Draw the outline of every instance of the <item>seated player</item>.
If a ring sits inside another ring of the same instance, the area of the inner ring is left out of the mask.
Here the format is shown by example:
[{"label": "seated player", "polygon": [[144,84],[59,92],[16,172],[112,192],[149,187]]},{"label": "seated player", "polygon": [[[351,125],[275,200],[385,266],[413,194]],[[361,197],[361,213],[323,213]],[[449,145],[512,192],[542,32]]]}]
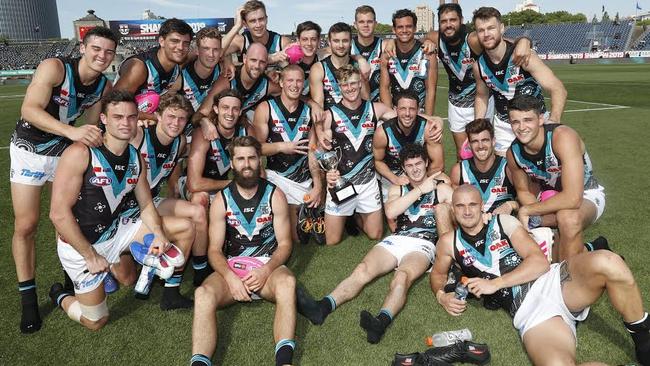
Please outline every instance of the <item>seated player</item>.
[{"label": "seated player", "polygon": [[[508,104],[508,112],[511,126],[516,138],[507,153],[508,165],[513,174],[513,180],[521,206],[518,211],[518,215],[524,226],[529,227],[531,217],[544,216],[543,226],[557,226],[560,235],[559,259],[566,259],[583,251],[583,231],[601,216],[605,207],[604,187],[600,186],[593,173],[592,165],[584,143],[576,131],[569,127],[557,124],[544,124],[543,103],[536,97],[522,95],[514,98]],[[539,203],[529,184],[529,177],[539,183],[542,191],[553,190],[559,192],[552,197]]]},{"label": "seated player", "polygon": [[549,265],[542,252],[518,220],[510,215],[495,215],[484,225],[481,209],[483,205],[480,193],[473,185],[464,184],[453,192],[452,204],[455,218],[459,226],[456,230],[442,235],[436,246],[436,259],[431,276],[431,287],[438,301],[450,315],[459,316],[467,309],[466,301],[455,298],[454,293],[445,293],[443,289],[450,266],[455,262],[469,278],[468,290],[477,297],[491,297],[499,301],[502,307],[508,310],[519,333],[532,364],[543,365],[576,364],[576,321],[582,321],[587,317],[590,305],[597,302],[605,290],[612,305],[622,316],[624,324],[635,344],[636,356],[641,364],[650,364],[650,320],[644,310],[640,292],[632,273],[620,256],[605,250],[580,253],[560,263]]},{"label": "seated player", "polygon": [[[296,320],[295,297],[295,277],[284,264],[291,254],[292,246],[290,230],[287,225],[289,212],[285,195],[271,183],[261,178],[261,146],[252,136],[236,137],[229,147],[234,178],[232,182],[218,194],[210,210],[210,228],[209,261],[215,270],[195,292],[195,308],[192,333],[192,357],[190,362],[192,366],[211,365],[210,359],[216,347],[217,337],[217,326],[216,311],[235,302],[248,302],[261,298],[276,303],[274,330],[276,365],[291,364],[295,346],[294,335]],[[228,266],[227,259],[236,256],[252,256],[264,262],[263,266],[253,269],[243,278],[238,277]]]},{"label": "seated player", "polygon": [[[129,245],[134,240],[142,241],[144,235],[151,232],[156,235],[149,251],[160,254],[167,251],[171,240],[181,249],[186,257],[194,240],[194,226],[188,219],[173,217],[160,218],[152,201],[145,165],[137,150],[129,142],[135,132],[138,113],[133,95],[125,91],[113,91],[104,98],[100,118],[106,129],[101,146],[95,148],[76,142],[66,149],[61,158],[57,169],[52,192],[50,217],[58,233],[57,252],[62,265],[74,283],[74,293],[69,292],[58,282],[50,288],[50,296],[53,302],[64,310],[70,318],[88,328],[95,330],[102,328],[108,320],[109,314],[103,280],[109,271],[121,284],[134,284],[136,277],[135,267],[131,257],[120,255],[128,251]],[[123,212],[125,196],[133,190],[141,210],[140,218],[133,225],[124,225],[120,217]],[[173,294],[165,291],[162,302],[172,301]]]},{"label": "seated player", "polygon": [[394,275],[390,287],[379,314],[375,317],[363,309],[360,315],[360,325],[367,333],[367,341],[373,344],[378,343],[389,325],[405,304],[409,288],[431,265],[434,260],[435,243],[439,235],[454,228],[446,209],[443,212],[444,218],[439,222],[436,206],[442,202],[450,202],[452,191],[451,187],[443,183],[437,184],[435,177],[427,176],[428,154],[420,144],[406,144],[400,153],[400,165],[404,169],[407,181],[403,184],[395,184],[390,187],[388,201],[385,205],[386,215],[397,221],[397,231],[384,239],[372,248],[348,278],[344,280],[327,296],[317,303],[300,289],[298,291],[298,310],[315,324],[322,324],[328,315],[338,307],[356,297],[369,282],[394,270]]},{"label": "seated player", "polygon": [[216,138],[209,141],[203,138],[203,126],[193,131],[193,141],[188,158],[187,181],[179,181],[180,190],[191,202],[200,204],[207,209],[216,192],[227,186],[230,182],[228,175],[231,169],[230,158],[227,146],[235,137],[248,135],[248,126],[241,123],[241,98],[239,93],[229,88],[214,96],[212,112],[210,120],[211,125],[215,126],[218,133]]},{"label": "seated player", "polygon": [[341,176],[352,184],[358,195],[342,203],[336,203],[328,189],[325,211],[325,236],[327,245],[337,245],[341,240],[346,219],[358,212],[361,223],[359,225],[370,239],[377,240],[381,238],[383,231],[380,191],[376,177],[372,152],[372,140],[379,119],[387,120],[396,116],[395,112],[382,103],[367,101],[361,98],[361,79],[360,72],[350,64],[337,70],[337,79],[341,88],[343,98],[341,102],[331,106],[323,123],[323,140],[328,141],[326,148],[336,151],[341,157],[336,170],[329,170],[326,175],[328,187],[332,189]]},{"label": "seated player", "polygon": [[519,206],[515,198],[517,194],[511,181],[512,174],[507,165],[507,160],[503,157],[495,154],[495,145],[494,128],[488,119],[481,118],[468,123],[465,128],[465,133],[468,138],[469,145],[473,155],[470,159],[462,160],[454,165],[450,172],[451,183],[454,188],[464,184],[474,185],[480,192],[484,203],[483,212],[498,214],[511,214],[517,210]]},{"label": "seated player", "polygon": [[[197,287],[209,273],[210,269],[207,263],[207,215],[203,206],[178,199],[160,197],[161,185],[167,181],[187,147],[184,129],[193,112],[191,103],[180,94],[166,94],[161,98],[156,112],[158,124],[152,126],[137,128],[134,136],[130,142],[135,147],[144,160],[147,170],[147,177],[151,190],[151,194],[160,216],[171,216],[182,217],[190,219],[194,225],[196,233],[192,247],[194,274],[194,283]],[[126,210],[121,217],[136,223],[140,215],[140,210],[135,196],[131,193],[127,196]],[[181,267],[176,274],[175,280],[165,285],[165,290],[178,292],[183,271]],[[167,310],[170,306],[187,307],[191,306],[191,301],[177,294],[178,304],[161,304]]]},{"label": "seated player", "polygon": [[317,142],[312,126],[309,106],[300,100],[302,89],[304,85],[304,73],[298,65],[289,65],[282,70],[280,78],[281,95],[260,104],[255,111],[254,123],[255,135],[262,146],[262,154],[267,156],[267,164],[266,175],[268,180],[282,189],[286,196],[289,206],[293,242],[299,241],[296,228],[299,204],[305,203],[310,207],[318,207],[321,201],[322,189],[321,173],[313,152],[310,146],[315,146]]}]

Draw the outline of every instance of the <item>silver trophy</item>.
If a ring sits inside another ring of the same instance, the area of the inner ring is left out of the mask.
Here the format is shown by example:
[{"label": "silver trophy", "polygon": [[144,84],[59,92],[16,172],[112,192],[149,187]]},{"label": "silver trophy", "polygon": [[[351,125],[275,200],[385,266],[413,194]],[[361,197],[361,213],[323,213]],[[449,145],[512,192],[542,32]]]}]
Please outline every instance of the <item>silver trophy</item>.
[{"label": "silver trophy", "polygon": [[[333,201],[337,204],[341,204],[354,197],[358,194],[355,189],[353,184],[349,180],[342,176],[341,176],[335,184],[333,188],[329,189],[329,191]],[[326,171],[334,170],[338,170],[338,165],[341,159],[342,154],[340,149],[327,151],[316,154],[317,160],[322,169]]]}]

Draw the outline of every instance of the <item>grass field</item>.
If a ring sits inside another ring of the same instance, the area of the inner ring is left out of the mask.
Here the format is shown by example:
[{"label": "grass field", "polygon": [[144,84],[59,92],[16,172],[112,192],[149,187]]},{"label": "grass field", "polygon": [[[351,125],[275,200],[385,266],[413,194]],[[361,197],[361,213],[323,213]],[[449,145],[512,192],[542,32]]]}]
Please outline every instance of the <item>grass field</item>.
[{"label": "grass field", "polygon": [[[191,352],[191,311],[163,312],[158,309],[161,287],[155,287],[150,301],[134,300],[132,289],[124,288],[109,297],[111,320],[100,332],[87,331],[67,318],[65,314],[50,304],[47,294],[50,284],[63,278],[56,254],[53,228],[48,219],[49,197],[43,195],[40,227],[37,238],[38,292],[44,324],[40,332],[32,335],[21,335],[18,329],[20,304],[11,252],[13,220],[8,177],[9,165],[8,141],[18,116],[24,87],[5,86],[0,88],[0,162],[0,209],[1,215],[0,236],[5,244],[0,247],[0,265],[5,269],[0,275],[0,287],[5,295],[0,298],[0,365],[50,364],[55,365],[130,365],[134,364],[187,365]],[[586,238],[605,235],[616,252],[623,255],[636,276],[644,299],[649,303],[650,276],[647,269],[647,260],[650,256],[650,194],[650,157],[647,151],[650,138],[650,65],[565,65],[552,67],[569,91],[569,100],[562,122],[575,128],[585,141],[593,162],[596,175],[606,189],[607,207],[603,217],[587,231]],[[436,302],[425,277],[414,284],[404,311],[398,316],[379,345],[369,345],[359,324],[359,311],[365,309],[375,313],[380,309],[391,275],[371,283],[358,298],[337,310],[324,325],[317,327],[299,316],[296,331],[297,350],[295,365],[388,365],[395,352],[425,351],[424,337],[438,331],[470,328],[476,341],[488,343],[491,349],[493,365],[525,365],[529,363],[510,318],[505,311],[487,311],[473,300],[463,316],[453,319]],[[219,312],[218,347],[213,359],[218,365],[272,365],[274,345],[272,334],[273,305],[264,301],[248,305],[237,305]],[[300,282],[316,297],[325,295],[352,270],[374,243],[365,238],[347,238],[337,247],[296,246],[289,264]],[[589,318],[578,327],[578,361],[598,360],[615,365],[633,363],[633,345],[618,316],[604,296],[591,310]],[[439,115],[446,115],[446,88],[440,87],[437,102]],[[447,167],[453,162],[453,143],[447,130],[445,138]],[[192,292],[191,281],[185,281],[181,291],[187,294]]]}]

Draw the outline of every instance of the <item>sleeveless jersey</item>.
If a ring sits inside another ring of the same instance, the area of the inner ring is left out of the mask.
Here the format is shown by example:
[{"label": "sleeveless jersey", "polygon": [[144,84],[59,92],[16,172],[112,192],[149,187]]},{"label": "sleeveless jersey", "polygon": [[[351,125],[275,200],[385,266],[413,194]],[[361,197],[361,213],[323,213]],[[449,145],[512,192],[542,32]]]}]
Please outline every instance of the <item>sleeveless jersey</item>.
[{"label": "sleeveless jersey", "polygon": [[393,173],[398,176],[402,175],[404,173],[399,159],[399,154],[403,146],[410,143],[414,143],[423,146],[425,142],[425,132],[427,120],[422,117],[417,116],[409,135],[405,135],[398,124],[397,116],[383,123],[382,126],[386,135],[387,143],[385,150],[385,156],[384,161]]},{"label": "sleeveless jersey", "polygon": [[[264,45],[269,55],[281,51],[281,35],[273,31],[268,30],[269,35],[267,43]],[[247,50],[254,41],[252,35],[249,30],[245,30],[242,34],[244,38],[243,48],[242,49],[242,54],[246,54]]]},{"label": "sleeveless jersey", "polygon": [[139,54],[131,56],[124,60],[120,66],[115,81],[116,84],[120,76],[121,66],[126,62],[132,58],[140,60],[145,64],[147,72],[147,77],[144,83],[139,86],[135,93],[136,95],[144,93],[149,91],[153,91],[162,96],[167,93],[181,73],[181,69],[179,65],[175,65],[170,71],[165,71],[158,58],[157,53],[160,47],[155,47],[155,48]]},{"label": "sleeveless jersey", "polygon": [[378,37],[374,37],[373,43],[368,46],[364,46],[359,43],[358,36],[354,36],[351,49],[351,55],[361,55],[367,60],[370,65],[370,77],[369,81],[370,91],[370,100],[374,102],[379,101],[381,56],[382,50],[382,38]]},{"label": "sleeveless jersey", "polygon": [[439,35],[438,50],[438,57],[441,61],[448,75],[449,83],[449,102],[453,105],[460,108],[473,108],[476,91],[476,85],[473,73],[472,67],[478,55],[473,52],[468,41],[468,37],[463,26],[461,41],[456,45],[447,44]]},{"label": "sleeveless jersey", "polygon": [[269,88],[269,81],[266,75],[262,74],[249,89],[245,88],[241,80],[241,75],[242,71],[241,67],[236,70],[235,77],[230,82],[230,88],[236,90],[241,94],[242,98],[241,114],[243,114],[250,110],[254,110],[255,107],[264,100],[268,94]]},{"label": "sleeveless jersey", "polygon": [[505,55],[499,64],[493,64],[489,58],[485,53],[481,54],[478,60],[479,70],[480,75],[490,90],[495,99],[495,115],[501,120],[506,122],[509,121],[507,106],[508,101],[519,95],[528,95],[536,97],[544,104],[543,90],[537,81],[533,78],[531,74],[522,68],[514,64],[512,55],[514,50],[514,44],[504,40],[507,46]]},{"label": "sleeveless jersey", "polygon": [[[74,126],[76,119],[83,114],[85,110],[91,107],[100,100],[108,79],[102,74],[90,85],[86,86],[81,83],[78,68],[80,58],[69,59],[65,58],[58,58],[63,64],[65,73],[62,83],[52,88],[51,96],[45,109],[47,113],[62,123]],[[63,152],[72,142],[67,138],[43,131],[24,119],[20,119],[17,123],[15,130],[11,137],[11,142],[20,148],[40,155],[51,156],[60,156]]]},{"label": "sleeveless jersey", "polygon": [[273,226],[273,219],[272,196],[275,190],[275,185],[261,178],[260,179],[256,194],[249,200],[244,199],[238,192],[236,184],[232,182],[221,191],[225,206],[226,216],[226,232],[223,253],[228,257],[239,256],[270,257],[278,246]]},{"label": "sleeveless jersey", "polygon": [[230,138],[226,138],[222,136],[210,141],[210,145],[206,155],[205,164],[203,172],[203,177],[204,177],[216,180],[224,180],[228,179],[228,174],[230,170],[230,157],[227,148],[230,142],[236,137],[247,135],[246,128],[242,126],[238,126],[234,135]]},{"label": "sleeveless jersey", "polygon": [[[331,59],[331,55],[321,60],[321,64],[323,68],[323,72],[324,76],[323,78],[324,106],[325,109],[329,109],[333,105],[341,102],[342,98],[343,100],[342,93],[340,87],[336,78],[336,70],[338,70],[334,65]],[[358,67],[357,63],[350,60],[353,65]]]},{"label": "sleeveless jersey", "polygon": [[501,156],[497,156],[491,168],[485,173],[478,171],[472,158],[460,161],[460,176],[459,185],[466,184],[470,184],[476,187],[481,194],[484,204],[483,208],[484,212],[491,212],[505,202],[513,200],[516,192],[506,173],[507,159]]},{"label": "sleeveless jersey", "polygon": [[[310,112],[309,106],[305,103],[300,101],[296,110],[291,113],[286,109],[279,96],[268,101],[269,107],[268,132],[267,143],[286,142],[296,142],[304,139],[308,139],[311,127]],[[308,164],[308,160],[307,155],[278,153],[267,157],[267,168],[276,172],[280,175],[293,181],[300,183],[304,182],[311,177]]]},{"label": "sleeveless jersey", "polygon": [[[150,126],[147,128],[143,128],[143,138],[139,146],[136,147],[142,157],[147,169],[147,179],[151,189],[151,194],[154,199],[159,195],[162,183],[169,177],[174,169],[179,158],[181,145],[181,136],[177,137],[167,146],[161,144],[156,135],[156,126]],[[140,216],[140,210],[134,192],[129,193],[125,202],[125,210],[122,216],[127,217],[136,218]]]},{"label": "sleeveless jersey", "polygon": [[[464,274],[469,277],[479,277],[487,279],[494,279],[512,271],[521,263],[522,259],[514,249],[510,239],[505,233],[502,227],[500,215],[495,215],[490,221],[477,235],[473,236],[466,233],[459,228],[454,231],[454,257]],[[513,316],[523,301],[534,281],[501,289],[491,295],[486,295],[486,302],[490,298],[495,300]]]},{"label": "sleeveless jersey", "polygon": [[332,144],[333,150],[340,150],[341,158],[338,165],[338,169],[341,175],[354,184],[358,185],[367,183],[376,178],[372,148],[372,142],[377,122],[374,109],[373,103],[368,101],[363,101],[357,110],[350,110],[342,104],[333,105],[330,109],[332,116]]},{"label": "sleeveless jersey", "polygon": [[[516,139],[514,140],[511,148],[516,164],[530,176],[541,182],[544,190],[552,189],[558,191],[562,191],[562,184],[561,180],[562,166],[560,159],[555,154],[553,150],[553,135],[555,128],[562,126],[558,124],[544,124],[544,144],[537,154],[531,155],[525,151],[522,144]],[[593,189],[599,186],[598,182],[594,175],[591,161],[586,149],[583,155],[583,161],[584,169],[583,173],[584,183],[584,190]]]},{"label": "sleeveless jersey", "polygon": [[317,55],[315,55],[313,60],[311,64],[303,63],[305,62],[301,61],[297,65],[303,70],[305,79],[303,88],[302,95],[306,96],[310,96],[310,92],[309,77],[311,69],[311,66],[316,63],[319,62]]},{"label": "sleeveless jersey", "polygon": [[96,148],[89,148],[90,159],[83,176],[83,180],[77,201],[72,208],[72,212],[85,238],[92,244],[103,242],[113,237],[117,229],[120,214],[123,208],[123,203],[128,193],[134,190],[139,178],[141,167],[137,151],[133,146],[129,145],[125,152],[120,157],[113,154],[103,145]]},{"label": "sleeveless jersey", "polygon": [[397,56],[390,59],[388,63],[388,69],[390,81],[390,87],[392,95],[394,96],[403,91],[409,91],[418,96],[419,107],[424,108],[425,97],[426,93],[426,82],[427,76],[425,71],[422,71],[425,76],[420,76],[420,62],[423,58],[424,54],[421,48],[421,43],[416,40],[412,49],[407,53],[403,53],[396,47]]},{"label": "sleeveless jersey", "polygon": [[[437,191],[435,188],[433,191],[423,195],[411,205],[407,208],[405,212],[399,215],[396,220],[396,230],[395,235],[400,235],[419,238],[430,241],[435,244],[438,238],[436,226],[435,207],[438,203]],[[400,196],[403,196],[413,189],[409,184],[400,186]]]},{"label": "sleeveless jersey", "polygon": [[221,73],[220,66],[217,64],[211,75],[205,79],[200,78],[196,73],[194,63],[190,63],[182,69],[182,89],[185,97],[192,105],[194,112],[198,110],[201,104],[207,95],[211,87]]}]

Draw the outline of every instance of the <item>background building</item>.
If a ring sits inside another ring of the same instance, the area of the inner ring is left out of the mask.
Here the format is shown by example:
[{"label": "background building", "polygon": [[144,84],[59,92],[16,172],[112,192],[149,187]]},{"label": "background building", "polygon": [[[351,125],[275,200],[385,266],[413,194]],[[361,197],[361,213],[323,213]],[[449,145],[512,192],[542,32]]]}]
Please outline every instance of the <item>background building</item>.
[{"label": "background building", "polygon": [[414,11],[417,17],[417,25],[416,32],[427,32],[434,29],[434,15],[432,10],[427,4],[417,5]]},{"label": "background building", "polygon": [[82,40],[85,33],[89,30],[98,26],[107,26],[106,22],[102,19],[95,15],[95,11],[91,9],[87,11],[87,14],[83,17],[74,21],[73,25],[75,32],[75,36],[77,40]]},{"label": "background building", "polygon": [[514,10],[518,12],[526,10],[530,10],[534,11],[538,13],[540,12],[540,9],[538,5],[534,4],[532,0],[524,0],[521,4],[517,4]]},{"label": "background building", "polygon": [[12,40],[39,40],[55,38],[61,38],[56,0],[0,0],[0,35],[4,36]]}]

